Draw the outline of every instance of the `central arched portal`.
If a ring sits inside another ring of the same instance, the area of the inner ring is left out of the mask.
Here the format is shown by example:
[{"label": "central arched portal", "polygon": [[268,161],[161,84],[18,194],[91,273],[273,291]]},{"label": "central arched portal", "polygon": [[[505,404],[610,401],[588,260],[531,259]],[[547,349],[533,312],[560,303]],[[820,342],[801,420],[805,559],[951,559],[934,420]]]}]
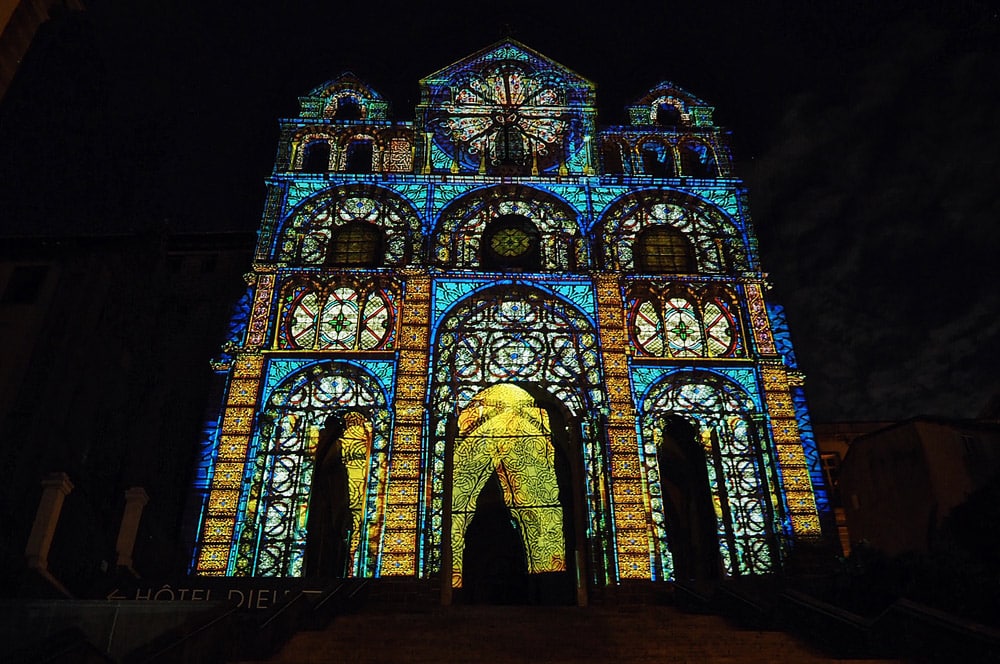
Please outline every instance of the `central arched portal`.
[{"label": "central arched portal", "polygon": [[457,302],[437,325],[431,394],[430,503],[425,564],[428,575],[441,574],[443,603],[471,601],[586,604],[589,579],[604,579],[611,539],[607,527],[608,508],[600,484],[605,461],[595,414],[606,403],[599,367],[599,350],[593,324],[576,304],[548,291],[518,283],[484,288]]},{"label": "central arched portal", "polygon": [[574,550],[571,470],[564,450],[566,424],[555,409],[545,410],[524,388],[508,383],[494,385],[477,394],[458,415],[452,458],[451,535],[452,587],[459,590],[462,601],[478,603],[570,603],[574,600],[573,559],[566,553]]}]

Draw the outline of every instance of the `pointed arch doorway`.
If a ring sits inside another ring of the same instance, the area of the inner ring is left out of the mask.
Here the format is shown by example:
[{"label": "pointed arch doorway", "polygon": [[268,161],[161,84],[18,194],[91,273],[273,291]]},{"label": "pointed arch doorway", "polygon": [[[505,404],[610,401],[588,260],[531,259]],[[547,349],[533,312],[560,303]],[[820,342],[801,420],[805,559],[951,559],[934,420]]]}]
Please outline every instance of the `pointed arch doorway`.
[{"label": "pointed arch doorway", "polygon": [[464,603],[515,604],[571,604],[576,602],[576,533],[573,471],[567,453],[567,420],[553,404],[541,405],[525,388],[512,383],[500,383],[482,390],[459,413],[452,427],[452,452],[449,456],[450,494],[449,509],[450,535],[446,540],[453,597]]}]

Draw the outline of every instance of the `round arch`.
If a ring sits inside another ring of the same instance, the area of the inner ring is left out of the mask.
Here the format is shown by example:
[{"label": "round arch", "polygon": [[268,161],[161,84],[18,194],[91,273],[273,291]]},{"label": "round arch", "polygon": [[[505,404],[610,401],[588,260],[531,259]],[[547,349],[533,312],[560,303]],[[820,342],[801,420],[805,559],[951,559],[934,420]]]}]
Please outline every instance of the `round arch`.
[{"label": "round arch", "polygon": [[[716,372],[697,370],[681,370],[667,374],[649,388],[641,401],[639,414],[642,456],[650,495],[659,562],[665,579],[676,575],[675,554],[683,550],[718,559],[718,571],[731,576],[772,572],[778,564],[777,539],[781,509],[774,463],[759,410],[744,388]],[[679,486],[671,462],[687,464],[686,470],[702,473],[706,486]],[[717,553],[710,551],[693,531],[714,525]],[[670,523],[685,511],[689,517],[699,519],[697,524]],[[702,569],[693,576],[711,576],[712,570]]]},{"label": "round arch", "polygon": [[[252,460],[244,480],[243,512],[238,520],[237,538],[231,558],[235,562],[232,574],[252,576],[300,576],[304,574],[368,576],[374,573],[379,513],[385,509],[379,500],[384,482],[391,422],[386,396],[378,380],[359,365],[347,362],[323,361],[308,364],[287,376],[269,393],[254,425]],[[346,483],[345,498],[350,504],[336,506],[349,513],[349,542],[342,570],[307,570],[306,559],[310,528],[317,520],[309,518],[315,472],[331,447],[337,447]],[[341,421],[339,429],[330,419]]]},{"label": "round arch", "polygon": [[462,196],[445,207],[438,217],[431,239],[432,263],[444,268],[480,268],[481,240],[488,225],[500,217],[511,215],[526,217],[537,229],[539,234],[539,271],[571,271],[584,270],[589,264],[589,255],[583,236],[579,213],[566,201],[546,191],[521,185],[501,185],[477,189]]},{"label": "round arch", "polygon": [[331,188],[320,192],[301,203],[285,217],[278,232],[272,254],[274,260],[299,265],[321,265],[325,262],[334,229],[353,222],[371,224],[380,228],[384,236],[384,265],[396,267],[405,266],[412,256],[422,253],[422,237],[419,215],[410,202],[392,190],[368,184],[357,184]]},{"label": "round arch", "polygon": [[[544,411],[549,421],[565,422],[564,431],[552,438],[564,450],[570,478],[563,488],[572,491],[572,514],[565,515],[574,550],[566,553],[574,567],[586,567],[603,540],[608,511],[598,486],[605,455],[600,441],[597,414],[606,402],[600,371],[597,339],[593,325],[575,306],[541,290],[518,284],[480,290],[454,305],[437,326],[433,347],[430,422],[431,431],[429,471],[433,479],[429,521],[437,525],[428,532],[427,573],[452,570],[450,541],[441,534],[451,532],[452,471],[461,418],[481,394],[499,384],[509,385],[534,399],[534,407]],[[586,544],[581,537],[591,525],[595,538]],[[586,591],[577,587],[578,598]]]},{"label": "round arch", "polygon": [[701,287],[675,282],[633,281],[626,292],[628,334],[638,354],[654,357],[739,357],[745,354],[743,334],[735,304],[738,300],[730,286],[717,284]]},{"label": "round arch", "polygon": [[748,258],[741,231],[725,213],[699,198],[669,189],[648,189],[629,193],[619,198],[608,207],[595,226],[597,230],[595,236],[601,244],[599,255],[603,256],[610,269],[631,272],[639,270],[639,262],[635,255],[637,237],[645,230],[656,225],[666,225],[684,234],[693,247],[698,273],[725,273],[749,269]]}]

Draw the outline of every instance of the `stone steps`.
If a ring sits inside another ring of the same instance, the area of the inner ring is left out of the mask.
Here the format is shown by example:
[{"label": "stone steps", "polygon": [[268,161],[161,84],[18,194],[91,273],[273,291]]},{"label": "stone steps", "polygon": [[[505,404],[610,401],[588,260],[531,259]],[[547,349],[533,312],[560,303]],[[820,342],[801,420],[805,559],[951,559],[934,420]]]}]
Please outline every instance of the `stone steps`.
[{"label": "stone steps", "polygon": [[793,637],[781,632],[738,629],[719,616],[687,614],[671,606],[653,606],[599,607],[453,606],[406,612],[376,608],[338,617],[322,631],[300,631],[268,662],[301,664],[405,662],[420,663],[471,662],[505,664],[536,662],[556,663],[609,662],[620,664],[659,662],[838,662]]}]

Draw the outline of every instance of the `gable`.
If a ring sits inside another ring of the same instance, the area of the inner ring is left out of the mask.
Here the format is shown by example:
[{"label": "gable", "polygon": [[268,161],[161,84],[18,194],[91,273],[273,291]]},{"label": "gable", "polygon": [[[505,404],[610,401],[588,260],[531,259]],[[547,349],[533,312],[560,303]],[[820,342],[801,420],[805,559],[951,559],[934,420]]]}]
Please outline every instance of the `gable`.
[{"label": "gable", "polygon": [[515,40],[508,38],[462,59],[427,76],[420,81],[421,89],[434,90],[463,83],[474,77],[481,77],[503,65],[512,65],[531,76],[543,73],[552,80],[559,81],[560,85],[575,92],[567,96],[580,104],[593,103],[594,84],[574,71]]}]

